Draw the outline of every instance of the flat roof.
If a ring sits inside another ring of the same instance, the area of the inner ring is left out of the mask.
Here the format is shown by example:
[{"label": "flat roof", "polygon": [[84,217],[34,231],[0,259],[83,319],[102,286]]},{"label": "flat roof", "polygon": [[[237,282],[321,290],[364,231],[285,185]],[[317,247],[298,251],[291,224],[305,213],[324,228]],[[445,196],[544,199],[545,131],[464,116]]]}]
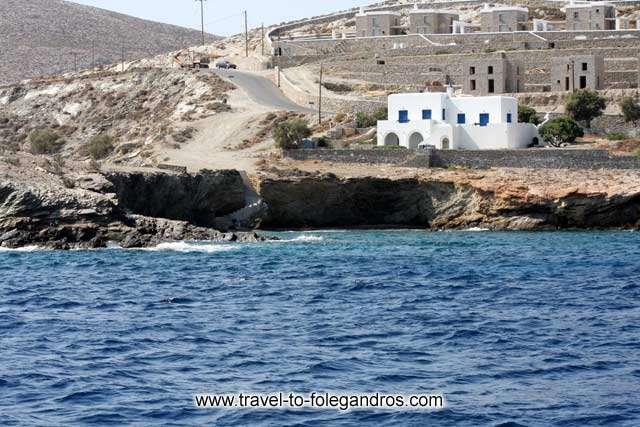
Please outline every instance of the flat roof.
[{"label": "flat roof", "polygon": [[374,11],[366,12],[366,11],[363,13],[359,13],[355,16],[369,16],[382,15],[386,15],[401,16],[401,14],[397,12],[389,11]]},{"label": "flat roof", "polygon": [[481,13],[497,12],[504,11],[511,11],[528,12],[530,11],[526,8],[514,6],[500,6],[498,7],[489,8],[481,10]]},{"label": "flat roof", "polygon": [[590,2],[588,3],[571,3],[566,5],[564,9],[586,8],[599,7],[615,7],[612,3],[604,2]]},{"label": "flat roof", "polygon": [[438,9],[413,9],[408,13],[411,14],[424,14],[429,13],[448,14],[452,14],[459,15],[459,12],[454,10]]}]

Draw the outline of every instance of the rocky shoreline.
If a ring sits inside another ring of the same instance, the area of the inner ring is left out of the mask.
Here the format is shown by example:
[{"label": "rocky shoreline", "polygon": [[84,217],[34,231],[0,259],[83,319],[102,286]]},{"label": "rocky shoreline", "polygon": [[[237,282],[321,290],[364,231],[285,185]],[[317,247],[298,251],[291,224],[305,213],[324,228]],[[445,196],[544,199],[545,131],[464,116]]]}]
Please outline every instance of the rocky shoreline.
[{"label": "rocky shoreline", "polygon": [[299,176],[264,176],[258,180],[258,191],[270,208],[264,223],[267,227],[277,228],[386,227],[414,227],[435,230],[454,230],[474,228],[521,231],[528,230],[603,229],[638,229],[640,225],[640,188],[631,186],[623,191],[612,193],[582,191],[575,187],[563,188],[538,194],[514,182],[510,185],[485,185],[482,180],[413,177],[396,179],[369,177],[342,178],[332,174],[311,174]]},{"label": "rocky shoreline", "polygon": [[554,192],[536,193],[535,189],[514,185],[490,185],[477,177],[412,177],[384,178],[367,176],[341,177],[328,173],[307,173],[295,171],[261,173],[252,178],[252,184],[267,209],[248,212],[240,221],[238,213],[247,210],[249,188],[238,171],[204,171],[193,175],[164,172],[119,172],[67,175],[65,181],[49,174],[46,179],[26,183],[15,175],[0,180],[0,247],[11,248],[35,246],[62,250],[100,248],[113,244],[125,248],[142,248],[175,241],[256,242],[272,239],[250,231],[258,224],[263,229],[382,228],[419,228],[427,230],[448,230],[478,228],[497,230],[628,229],[638,229],[640,225],[640,188],[632,186],[611,193],[565,188]]},{"label": "rocky shoreline", "polygon": [[[103,248],[111,244],[126,248],[140,248],[156,246],[161,243],[180,241],[247,242],[260,242],[273,238],[263,237],[252,231],[242,232],[216,229],[197,225],[185,220],[139,215],[122,205],[114,192],[115,188],[105,176],[96,174],[79,176],[73,188],[67,188],[53,180],[27,184],[16,180],[0,181],[0,247],[13,248],[32,246],[62,250]],[[224,207],[225,201],[209,201],[213,208]],[[214,172],[206,176],[229,177],[229,172]],[[166,198],[176,197],[171,187],[165,187]],[[233,210],[235,206],[229,206],[227,210]],[[194,198],[202,196],[196,192]],[[215,221],[215,211],[211,218]],[[143,200],[142,204],[151,205]],[[167,174],[168,178],[176,176]],[[223,178],[222,183],[228,184]]]}]

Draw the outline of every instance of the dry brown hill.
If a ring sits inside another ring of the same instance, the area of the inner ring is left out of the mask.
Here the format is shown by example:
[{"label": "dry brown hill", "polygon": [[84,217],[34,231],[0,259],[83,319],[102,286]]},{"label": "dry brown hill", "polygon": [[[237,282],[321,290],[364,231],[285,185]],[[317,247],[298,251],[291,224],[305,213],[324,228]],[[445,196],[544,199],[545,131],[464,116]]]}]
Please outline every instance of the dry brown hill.
[{"label": "dry brown hill", "polygon": [[[126,59],[136,59],[174,50],[187,46],[200,44],[201,32],[176,26],[148,21],[101,9],[60,0],[0,0],[0,84],[37,76],[72,71],[76,65],[81,69],[91,67],[93,57],[96,65],[121,61],[123,44]],[[216,36],[206,35],[210,41]]]}]

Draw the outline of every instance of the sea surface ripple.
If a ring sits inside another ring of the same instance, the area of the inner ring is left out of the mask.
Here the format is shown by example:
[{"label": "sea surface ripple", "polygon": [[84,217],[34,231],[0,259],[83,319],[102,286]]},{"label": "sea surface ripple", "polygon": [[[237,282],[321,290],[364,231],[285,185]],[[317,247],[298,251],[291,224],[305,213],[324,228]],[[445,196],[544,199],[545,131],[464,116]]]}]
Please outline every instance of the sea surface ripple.
[{"label": "sea surface ripple", "polygon": [[[315,232],[282,234],[283,242],[244,245],[179,243],[145,251],[115,250],[63,252],[35,251],[0,251],[0,426],[138,425],[357,426],[640,426],[640,232],[506,233],[476,232],[431,233],[416,231]],[[443,393],[448,404],[445,410],[427,412],[276,410],[204,410],[194,408],[193,394],[272,393],[280,391],[302,393],[317,391],[368,393]]]}]

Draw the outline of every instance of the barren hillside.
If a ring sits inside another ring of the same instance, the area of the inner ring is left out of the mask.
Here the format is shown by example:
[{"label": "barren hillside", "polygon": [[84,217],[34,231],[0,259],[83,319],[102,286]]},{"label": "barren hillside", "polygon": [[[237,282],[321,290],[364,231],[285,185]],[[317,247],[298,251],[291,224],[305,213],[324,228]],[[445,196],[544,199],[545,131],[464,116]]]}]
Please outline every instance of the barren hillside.
[{"label": "barren hillside", "polygon": [[[92,59],[96,65],[113,63],[121,60],[123,49],[127,59],[135,59],[175,50],[187,46],[200,44],[200,32],[180,27],[148,21],[100,9],[59,0],[1,0],[0,5],[0,84],[37,76],[72,71],[75,67],[86,68],[92,66]],[[215,37],[208,35],[209,41]]]}]

